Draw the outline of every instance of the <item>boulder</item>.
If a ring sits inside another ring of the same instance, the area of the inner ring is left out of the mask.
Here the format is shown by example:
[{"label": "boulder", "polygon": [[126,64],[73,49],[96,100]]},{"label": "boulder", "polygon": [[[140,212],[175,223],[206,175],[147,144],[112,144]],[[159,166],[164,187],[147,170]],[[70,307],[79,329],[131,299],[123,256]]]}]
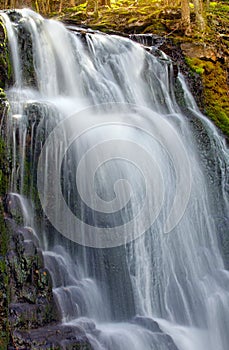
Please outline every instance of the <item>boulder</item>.
[{"label": "boulder", "polygon": [[191,58],[196,58],[214,61],[214,62],[217,61],[217,53],[214,47],[212,46],[206,45],[204,42],[203,44],[199,43],[187,43],[187,42],[181,44],[181,48],[182,50],[184,55]]},{"label": "boulder", "polygon": [[[63,349],[68,350],[92,350],[91,346],[89,342],[85,333],[82,328],[78,327],[69,326],[61,324],[57,324],[55,325],[51,325],[46,327],[23,331],[21,330],[15,330],[12,335],[13,343],[15,347],[19,350],[24,350],[28,349],[35,350],[46,350],[50,349],[57,350]],[[16,349],[12,347],[8,349],[11,350]]]}]

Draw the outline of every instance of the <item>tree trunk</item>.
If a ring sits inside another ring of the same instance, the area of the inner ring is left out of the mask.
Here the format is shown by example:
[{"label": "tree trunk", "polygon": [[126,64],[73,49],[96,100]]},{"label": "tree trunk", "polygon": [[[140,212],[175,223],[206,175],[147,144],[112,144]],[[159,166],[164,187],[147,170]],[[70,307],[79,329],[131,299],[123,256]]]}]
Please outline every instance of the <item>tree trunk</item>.
[{"label": "tree trunk", "polygon": [[206,0],[206,4],[207,10],[209,8],[210,2],[209,0]]},{"label": "tree trunk", "polygon": [[50,13],[50,1],[48,0],[46,0],[46,10],[45,8],[46,14]]},{"label": "tree trunk", "polygon": [[51,12],[53,12],[53,0],[49,0],[50,13]]},{"label": "tree trunk", "polygon": [[189,0],[181,0],[181,15],[182,27],[184,28],[185,32],[185,34],[189,34],[191,32],[190,21],[190,13]]},{"label": "tree trunk", "polygon": [[63,12],[62,11],[63,0],[60,0],[59,12]]},{"label": "tree trunk", "polygon": [[197,28],[200,32],[204,32],[205,28],[205,21],[203,15],[203,5],[202,0],[193,0],[195,14],[196,16],[196,20]]}]

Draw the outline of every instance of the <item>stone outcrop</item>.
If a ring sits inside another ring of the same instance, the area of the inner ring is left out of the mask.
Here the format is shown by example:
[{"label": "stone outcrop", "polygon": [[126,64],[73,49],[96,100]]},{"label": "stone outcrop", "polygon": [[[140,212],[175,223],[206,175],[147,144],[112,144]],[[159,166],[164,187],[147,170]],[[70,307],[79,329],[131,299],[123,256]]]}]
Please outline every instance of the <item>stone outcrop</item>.
[{"label": "stone outcrop", "polygon": [[185,56],[187,56],[191,58],[197,58],[211,60],[215,62],[217,59],[218,54],[214,46],[210,46],[203,43],[191,43],[185,42],[187,43],[181,43],[181,48]]},{"label": "stone outcrop", "polygon": [[8,237],[8,249],[5,257],[8,280],[8,330],[9,334],[8,349],[68,349],[87,350],[91,349],[89,342],[83,329],[71,326],[64,326],[61,322],[61,316],[52,291],[52,280],[49,271],[45,268],[43,256],[41,249],[37,245],[38,239],[32,229],[18,225],[12,216],[16,214],[17,222],[20,222],[19,217],[21,211],[21,207],[17,207],[11,195],[5,198],[4,204],[6,225],[6,229]]},{"label": "stone outcrop", "polygon": [[[75,327],[58,324],[32,330],[26,331],[19,330],[15,330],[14,335],[14,340],[18,350],[20,349],[24,350],[28,349],[35,350],[48,350],[46,349],[58,350],[62,349],[69,350],[91,350],[91,347],[88,341],[86,336],[81,328],[80,329]],[[13,347],[9,347],[10,350],[16,349]]]},{"label": "stone outcrop", "polygon": [[[13,84],[12,70],[6,32],[3,24],[0,19],[0,121],[1,128],[0,143],[0,162],[1,166],[0,173],[0,350],[12,349],[67,349],[90,350],[91,348],[83,329],[70,326],[61,325],[61,316],[52,289],[52,282],[50,272],[45,268],[42,251],[39,247],[39,242],[32,229],[23,227],[23,212],[17,197],[6,195],[9,188],[9,180],[11,169],[11,149],[7,141],[7,116],[9,105],[4,90]],[[17,28],[22,36],[20,46],[24,48],[24,60],[26,64],[23,67],[26,83],[34,85],[36,84],[31,65],[31,41],[21,27]],[[29,106],[29,114],[39,119],[36,113],[36,107]],[[12,20],[17,21],[21,18],[13,10],[10,15]]]},{"label": "stone outcrop", "polygon": [[160,344],[166,346],[164,347],[170,350],[178,350],[178,349],[173,340],[172,337],[162,331],[160,327],[157,322],[150,318],[141,316],[136,316],[133,320],[132,322],[141,326],[151,331],[156,334],[157,334],[158,339],[160,342]]}]

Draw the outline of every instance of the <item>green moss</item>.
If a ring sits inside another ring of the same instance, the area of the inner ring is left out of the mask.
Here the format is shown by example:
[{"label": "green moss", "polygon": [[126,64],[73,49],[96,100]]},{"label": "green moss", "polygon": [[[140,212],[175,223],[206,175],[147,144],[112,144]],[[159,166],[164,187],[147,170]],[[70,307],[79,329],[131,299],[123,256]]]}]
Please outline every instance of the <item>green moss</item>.
[{"label": "green moss", "polygon": [[203,74],[204,72],[204,64],[200,59],[196,58],[194,58],[186,57],[185,60],[188,65],[191,69],[192,71],[198,74]]},{"label": "green moss", "polygon": [[77,14],[77,12],[86,11],[87,4],[86,2],[84,3],[74,7],[68,8],[64,11],[67,13],[72,13],[76,12]]},{"label": "green moss", "polygon": [[[139,0],[137,4],[130,0],[111,1],[111,7],[105,6],[99,7],[99,10],[97,14],[94,13],[94,8],[87,9],[86,2],[77,6],[70,8],[64,8],[63,11],[59,17],[59,19],[73,19],[80,24],[84,24],[89,26],[93,29],[99,29],[107,32],[115,30],[121,32],[134,32],[139,33],[152,24],[152,20],[158,19],[164,7],[157,1],[148,0],[144,1]],[[164,30],[164,27],[160,28]]]},{"label": "green moss", "polygon": [[229,5],[224,4],[222,3],[214,2],[210,2],[210,5],[209,3],[211,11],[216,12],[225,12],[227,15],[229,12]]},{"label": "green moss", "polygon": [[217,127],[218,126],[223,132],[223,133],[229,137],[229,119],[228,114],[225,113],[223,109],[219,106],[215,105],[216,106],[212,106],[208,107],[206,111],[208,116],[213,120]]},{"label": "green moss", "polygon": [[229,137],[229,117],[228,94],[228,86],[227,81],[226,68],[219,62],[214,62],[196,58],[190,58],[186,58],[186,62],[189,66],[193,72],[200,74],[203,83],[204,89],[204,100],[205,110],[208,117],[214,122],[217,127],[219,127],[226,136]]},{"label": "green moss", "polygon": [[1,87],[0,89],[0,99],[6,100],[6,96],[5,92]]},{"label": "green moss", "polygon": [[0,73],[0,86],[1,88],[5,88],[5,86],[6,82],[11,80],[12,76],[12,69],[10,61],[10,56],[8,46],[8,41],[7,34],[5,26],[0,17],[0,68],[1,66]]},{"label": "green moss", "polygon": [[137,22],[138,20],[138,18],[137,17],[133,17],[128,20],[128,24],[130,24],[134,22]]}]

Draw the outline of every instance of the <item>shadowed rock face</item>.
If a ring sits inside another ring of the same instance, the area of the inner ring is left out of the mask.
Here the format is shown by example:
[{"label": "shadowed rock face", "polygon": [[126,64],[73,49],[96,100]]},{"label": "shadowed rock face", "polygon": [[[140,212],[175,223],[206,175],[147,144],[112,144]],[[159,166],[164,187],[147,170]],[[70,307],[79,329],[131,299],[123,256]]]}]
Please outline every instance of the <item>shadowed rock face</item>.
[{"label": "shadowed rock face", "polygon": [[3,208],[2,201],[2,197],[6,192],[8,188],[9,168],[9,160],[6,155],[6,145],[3,139],[4,127],[2,123],[7,112],[8,104],[3,88],[5,88],[6,82],[10,80],[8,72],[8,51],[6,41],[6,33],[4,27],[0,19],[0,133],[1,131],[0,138],[0,348],[5,349],[7,345],[8,339],[8,279],[7,268],[5,256],[7,251],[8,242],[6,228],[5,228]]},{"label": "shadowed rock face", "polygon": [[[23,212],[18,198],[11,195],[5,196],[8,190],[8,184],[7,179],[10,173],[10,148],[8,155],[4,140],[0,138],[0,158],[1,162],[0,193],[0,274],[0,349],[38,349],[75,349],[82,350],[91,349],[90,345],[83,330],[72,327],[65,327],[60,324],[60,314],[52,292],[52,283],[50,274],[44,265],[43,255],[38,242],[31,229],[23,227]],[[6,138],[6,125],[8,102],[3,89],[7,89],[12,83],[12,70],[10,66],[10,57],[7,40],[6,31],[0,18],[0,114],[1,136]],[[24,75],[28,84],[35,84],[33,72],[31,68],[32,43],[27,34],[19,24],[18,29],[20,36],[20,46],[22,50]],[[21,17],[14,11],[10,11],[11,19],[17,23]],[[31,119],[34,113],[39,118],[30,105],[29,112]]]},{"label": "shadowed rock face", "polygon": [[[76,330],[78,329],[68,326],[58,325],[49,326],[28,331],[22,331],[14,330],[14,340],[17,345],[17,349],[42,349],[53,349],[57,350],[61,349],[72,350],[90,350],[92,349],[88,341],[86,336],[81,329]],[[9,349],[14,349],[14,347],[10,347]]]},{"label": "shadowed rock face", "polygon": [[10,84],[11,82],[11,71],[9,65],[9,52],[7,42],[7,38],[5,28],[2,22],[1,17],[0,20],[0,67],[0,88],[5,88],[5,86]]},{"label": "shadowed rock face", "polygon": [[37,241],[31,229],[19,226],[12,217],[16,214],[17,222],[21,210],[14,197],[9,194],[5,201],[5,207],[6,225],[9,238],[9,246],[6,258],[9,282],[9,313],[10,349],[46,349],[77,349],[82,350],[91,349],[85,333],[83,329],[72,326],[65,326],[60,324],[60,314],[52,292],[52,280],[49,272],[44,266],[44,261],[42,251],[37,245]]}]

